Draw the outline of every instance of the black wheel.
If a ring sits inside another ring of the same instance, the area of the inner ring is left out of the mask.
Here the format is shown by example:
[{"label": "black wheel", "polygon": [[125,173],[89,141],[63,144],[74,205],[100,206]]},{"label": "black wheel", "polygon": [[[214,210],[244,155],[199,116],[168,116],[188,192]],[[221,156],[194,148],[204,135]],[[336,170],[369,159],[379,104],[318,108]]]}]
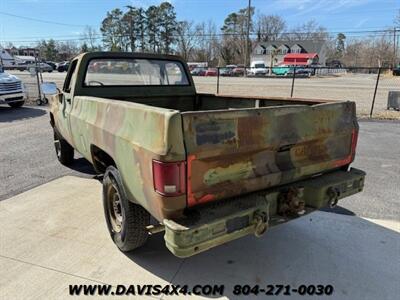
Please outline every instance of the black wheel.
[{"label": "black wheel", "polygon": [[48,104],[49,101],[48,100],[45,96],[43,99],[43,103],[46,104]]},{"label": "black wheel", "polygon": [[114,166],[109,166],[106,170],[103,180],[103,203],[106,222],[111,238],[121,251],[130,251],[140,247],[147,241],[148,235],[146,228],[150,223],[150,214],[142,207],[129,201],[126,196],[119,172]]},{"label": "black wheel", "polygon": [[74,149],[69,145],[67,141],[65,141],[55,130],[54,132],[54,144],[56,152],[57,157],[61,164],[67,166],[71,164],[72,164],[74,157]]},{"label": "black wheel", "polygon": [[37,99],[36,100],[36,104],[39,106],[41,106],[43,103],[41,99],[39,98]]},{"label": "black wheel", "polygon": [[8,103],[10,107],[14,108],[18,108],[23,106],[25,102],[23,99],[22,101],[20,101]]}]

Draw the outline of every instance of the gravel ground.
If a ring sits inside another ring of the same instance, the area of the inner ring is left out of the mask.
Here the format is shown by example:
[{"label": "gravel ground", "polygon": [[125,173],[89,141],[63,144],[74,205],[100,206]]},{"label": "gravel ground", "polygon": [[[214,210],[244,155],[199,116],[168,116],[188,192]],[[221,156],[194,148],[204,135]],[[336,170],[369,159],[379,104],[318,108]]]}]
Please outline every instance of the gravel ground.
[{"label": "gravel ground", "polygon": [[[356,101],[357,106],[357,111],[359,116],[364,116],[369,115],[376,82],[376,75],[370,74],[348,74],[343,76],[327,77],[301,78],[295,80],[293,97],[319,99],[346,100]],[[290,97],[292,80],[291,78],[240,78],[220,77],[220,94],[263,96]],[[375,103],[374,112],[374,116],[377,117],[400,119],[400,112],[393,111],[387,112],[387,105],[388,91],[393,90],[400,91],[400,76],[396,77],[391,76],[389,77],[382,76],[378,86]],[[216,92],[216,78],[204,77],[195,77],[196,86],[199,92]]]},{"label": "gravel ground", "polygon": [[[369,116],[376,83],[377,74],[347,74],[345,75],[305,78],[300,78],[295,80],[294,97],[321,99],[344,100],[356,101],[358,116],[362,117]],[[220,77],[220,93],[225,94],[255,96],[268,96],[289,97],[291,92],[292,78],[242,78]],[[400,76],[395,77],[390,75],[383,74],[379,83],[377,91],[374,112],[374,118],[393,119],[400,119],[400,112],[394,111],[386,111],[387,104],[388,92],[392,90],[396,91],[400,91]],[[216,93],[217,89],[217,77],[194,77],[197,90],[204,93]],[[37,90],[36,77],[32,77],[28,72],[12,71],[10,73],[17,75],[27,84],[30,91],[30,95],[34,98],[37,94]],[[51,81],[56,83],[61,89],[66,73],[53,72],[43,74],[44,81]]]},{"label": "gravel ground", "polygon": [[[20,109],[12,109],[7,106],[0,106],[0,139],[2,147],[0,147],[0,201],[64,175],[72,175],[92,178],[94,174],[93,170],[87,161],[78,156],[71,168],[64,167],[57,161],[54,151],[52,139],[52,133],[46,108],[30,107],[24,107]],[[367,218],[399,220],[400,216],[400,166],[399,162],[400,156],[400,121],[361,121],[356,160],[353,166],[361,169],[367,172],[366,185],[364,192],[342,200],[339,207],[335,211],[346,214],[356,214]]]}]

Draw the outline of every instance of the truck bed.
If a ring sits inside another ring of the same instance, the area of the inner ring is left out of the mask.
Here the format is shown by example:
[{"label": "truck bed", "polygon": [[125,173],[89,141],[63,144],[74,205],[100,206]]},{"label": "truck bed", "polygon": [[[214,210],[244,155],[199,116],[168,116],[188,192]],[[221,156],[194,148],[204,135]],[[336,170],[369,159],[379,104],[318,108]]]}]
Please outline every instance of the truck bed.
[{"label": "truck bed", "polygon": [[[293,182],[325,172],[348,166],[353,159],[358,130],[354,102],[347,102],[301,99],[239,97],[198,94],[194,96],[179,96],[175,98],[161,96],[111,100],[97,97],[75,97],[75,108],[71,113],[71,127],[74,134],[71,144],[88,159],[92,159],[91,153],[92,145],[99,147],[103,144],[103,150],[112,157],[123,157],[123,163],[117,160],[117,166],[127,178],[142,178],[142,181],[131,181],[127,191],[129,196],[151,212],[160,221],[165,217],[182,213],[185,207],[191,207],[208,202],[228,198]],[[170,199],[155,192],[153,184],[153,172],[150,168],[152,160],[171,162],[178,161],[185,164],[185,194]],[[124,130],[108,116],[108,112],[124,117]],[[133,156],[117,154],[124,149],[129,149],[133,147]],[[96,111],[96,114],[87,115],[87,111]],[[137,197],[137,191],[143,191],[141,196]],[[153,131],[151,135],[142,134]],[[136,164],[139,168],[130,168]]]}]

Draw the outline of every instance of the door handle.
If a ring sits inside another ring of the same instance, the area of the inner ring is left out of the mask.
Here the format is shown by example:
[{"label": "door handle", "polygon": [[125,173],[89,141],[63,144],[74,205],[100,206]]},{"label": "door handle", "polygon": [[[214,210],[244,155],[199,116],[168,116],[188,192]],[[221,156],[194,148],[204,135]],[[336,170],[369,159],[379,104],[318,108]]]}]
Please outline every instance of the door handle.
[{"label": "door handle", "polygon": [[66,101],[70,104],[71,103],[71,99],[70,98],[66,98]]}]

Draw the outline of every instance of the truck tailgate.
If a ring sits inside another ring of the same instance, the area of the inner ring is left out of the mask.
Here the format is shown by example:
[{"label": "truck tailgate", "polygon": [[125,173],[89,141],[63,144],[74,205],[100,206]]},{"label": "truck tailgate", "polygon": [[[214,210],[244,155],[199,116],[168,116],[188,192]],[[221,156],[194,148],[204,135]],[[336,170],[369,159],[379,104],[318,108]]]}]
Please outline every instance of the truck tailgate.
[{"label": "truck tailgate", "polygon": [[313,105],[293,105],[258,108],[190,112],[182,113],[184,138],[187,155],[187,184],[188,206],[192,206],[210,201],[231,197],[246,193],[296,181],[306,177],[349,164],[353,160],[358,131],[358,127],[355,112],[355,104],[351,102],[336,102]]}]

